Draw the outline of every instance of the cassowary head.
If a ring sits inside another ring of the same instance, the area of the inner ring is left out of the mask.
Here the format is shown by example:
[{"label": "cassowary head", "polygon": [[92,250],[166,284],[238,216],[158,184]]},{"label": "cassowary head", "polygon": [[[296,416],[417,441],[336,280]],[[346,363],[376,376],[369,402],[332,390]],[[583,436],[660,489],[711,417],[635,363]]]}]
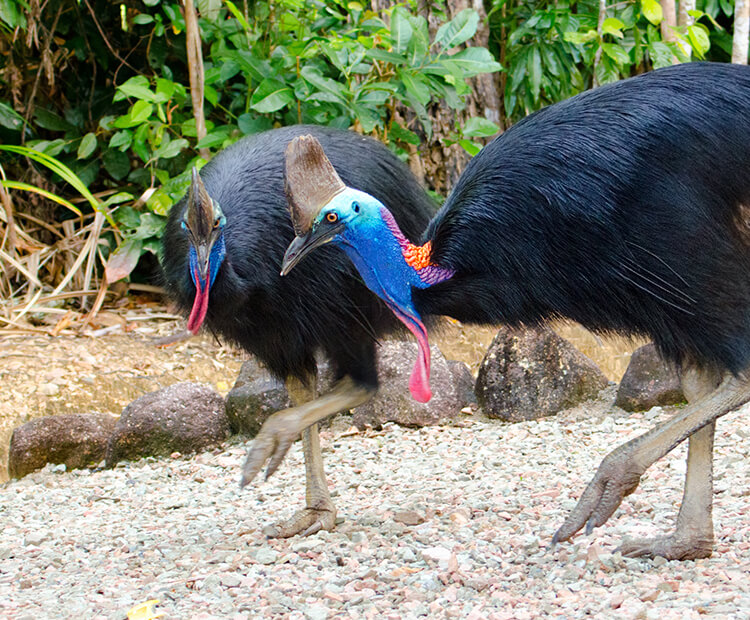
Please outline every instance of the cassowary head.
[{"label": "cassowary head", "polygon": [[189,267],[190,275],[195,287],[195,297],[187,325],[188,330],[194,334],[198,332],[206,316],[209,298],[209,290],[213,283],[226,254],[224,238],[224,229],[226,220],[220,207],[209,195],[195,166],[192,170],[192,178],[187,205],[181,225],[186,232],[189,244]]},{"label": "cassowary head", "polygon": [[319,142],[310,135],[295,138],[288,146],[286,156],[286,186],[292,218],[297,236],[287,249],[282,266],[282,275],[287,274],[305,256],[317,247],[330,242],[342,248],[353,262],[368,287],[380,297],[397,317],[416,336],[419,347],[419,356],[410,380],[410,390],[417,401],[426,402],[432,396],[429,385],[430,353],[426,329],[412,301],[412,288],[425,288],[452,276],[453,272],[430,263],[430,245],[416,246],[403,235],[389,210],[373,196],[345,185],[326,156]]}]

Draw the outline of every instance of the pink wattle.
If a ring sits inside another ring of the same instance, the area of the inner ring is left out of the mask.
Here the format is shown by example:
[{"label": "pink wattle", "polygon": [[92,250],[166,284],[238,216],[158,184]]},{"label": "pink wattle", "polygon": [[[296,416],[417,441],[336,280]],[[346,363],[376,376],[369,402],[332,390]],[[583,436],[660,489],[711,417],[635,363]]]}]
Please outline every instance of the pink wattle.
[{"label": "pink wattle", "polygon": [[209,290],[207,286],[205,290],[202,289],[197,269],[194,273],[194,277],[196,289],[196,293],[193,306],[187,322],[187,328],[191,333],[196,334],[199,330],[206,316],[209,297]]},{"label": "pink wattle", "polygon": [[425,403],[429,401],[432,395],[429,383],[430,379],[431,354],[428,340],[426,330],[423,324],[413,317],[409,317],[409,320],[404,320],[400,314],[396,314],[406,326],[416,337],[419,349],[419,353],[412,372],[409,383],[409,388],[413,398],[419,402]]}]

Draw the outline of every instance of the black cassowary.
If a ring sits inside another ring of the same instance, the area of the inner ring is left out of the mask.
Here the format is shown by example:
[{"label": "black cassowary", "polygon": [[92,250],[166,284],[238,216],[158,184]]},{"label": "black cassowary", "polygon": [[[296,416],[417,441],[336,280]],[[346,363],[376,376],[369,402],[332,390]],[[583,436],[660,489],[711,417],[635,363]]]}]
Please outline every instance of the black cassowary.
[{"label": "black cassowary", "polygon": [[[661,555],[671,559],[709,556],[712,549],[712,454],[715,419],[750,400],[750,67],[702,63],[674,66],[590,91],[531,115],[494,140],[474,158],[424,235],[422,247],[407,242],[383,202],[340,182],[313,139],[295,140],[288,153],[287,174],[293,200],[292,214],[304,232],[288,249],[283,270],[287,274],[308,251],[329,241],[345,250],[369,286],[417,336],[421,350],[410,385],[416,398],[429,398],[429,351],[421,315],[448,315],[467,322],[533,325],[558,316],[570,318],[593,330],[650,336],[665,358],[679,364],[689,405],[671,419],[609,454],[554,540],[567,541],[586,524],[588,532],[608,519],[650,465],[689,436],[686,487],[674,534],[659,539],[623,542],[624,555]],[[251,450],[252,475],[270,455],[268,439]]]},{"label": "black cassowary", "polygon": [[[310,423],[367,401],[378,387],[374,353],[377,337],[401,326],[390,311],[369,292],[345,256],[332,249],[321,253],[292,279],[279,276],[285,248],[294,237],[284,186],[284,153],[289,141],[301,134],[311,134],[319,140],[347,184],[371,193],[394,207],[394,215],[409,237],[418,239],[436,208],[409,170],[383,144],[352,132],[309,126],[295,126],[248,137],[219,153],[193,179],[189,195],[171,210],[163,240],[163,272],[167,290],[188,316],[188,329],[196,334],[204,320],[211,330],[255,355],[276,376],[285,381],[296,407],[273,417],[277,424],[286,416],[309,427],[303,434],[307,489],[307,507],[286,522],[265,529],[269,536],[285,536],[333,528],[336,512],[328,492],[319,446],[317,426]],[[329,358],[337,383],[331,392],[315,400],[315,355],[319,351]]]}]

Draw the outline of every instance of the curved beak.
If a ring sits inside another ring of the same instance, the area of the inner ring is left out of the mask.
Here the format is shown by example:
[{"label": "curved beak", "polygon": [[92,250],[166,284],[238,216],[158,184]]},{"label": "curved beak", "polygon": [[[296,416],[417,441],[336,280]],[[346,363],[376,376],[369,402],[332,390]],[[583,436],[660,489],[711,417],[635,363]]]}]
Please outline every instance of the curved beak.
[{"label": "curved beak", "polygon": [[334,237],[343,231],[345,225],[342,221],[332,225],[322,222],[318,226],[314,227],[311,231],[304,235],[297,236],[288,247],[285,253],[282,263],[281,276],[285,276],[308,254],[314,249],[332,241]]}]

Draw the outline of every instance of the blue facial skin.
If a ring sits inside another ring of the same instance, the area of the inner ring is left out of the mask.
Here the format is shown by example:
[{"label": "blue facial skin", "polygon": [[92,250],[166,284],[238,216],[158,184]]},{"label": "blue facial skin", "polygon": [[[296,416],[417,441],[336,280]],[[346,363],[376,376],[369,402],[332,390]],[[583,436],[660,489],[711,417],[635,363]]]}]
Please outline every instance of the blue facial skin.
[{"label": "blue facial skin", "polygon": [[[209,281],[208,288],[212,287],[219,269],[226,255],[226,249],[223,231],[225,223],[224,216],[221,216],[221,223],[213,234],[218,235],[212,244],[208,259]],[[194,244],[191,239],[189,243],[189,269],[191,278],[197,289],[206,290],[206,284],[200,264],[197,251]],[[183,229],[187,230],[187,226],[184,221],[182,224]],[[200,281],[196,281],[196,275]]]},{"label": "blue facial skin", "polygon": [[330,214],[334,214],[338,221],[345,225],[341,232],[332,238],[331,242],[342,248],[356,267],[368,288],[381,297],[396,314],[409,316],[412,320],[419,318],[412,301],[412,287],[426,288],[415,269],[406,263],[398,240],[383,218],[384,205],[368,194],[348,187],[336,196],[321,210],[313,224],[314,228],[330,220]]},{"label": "blue facial skin", "polygon": [[[208,263],[209,269],[209,289],[213,284],[219,269],[226,255],[226,251],[223,232],[222,231],[212,246],[209,255]],[[189,247],[189,264],[191,277],[195,286],[199,288],[195,278],[195,274],[201,274],[197,252],[192,242]],[[205,282],[201,277],[200,288],[205,289]]]}]

